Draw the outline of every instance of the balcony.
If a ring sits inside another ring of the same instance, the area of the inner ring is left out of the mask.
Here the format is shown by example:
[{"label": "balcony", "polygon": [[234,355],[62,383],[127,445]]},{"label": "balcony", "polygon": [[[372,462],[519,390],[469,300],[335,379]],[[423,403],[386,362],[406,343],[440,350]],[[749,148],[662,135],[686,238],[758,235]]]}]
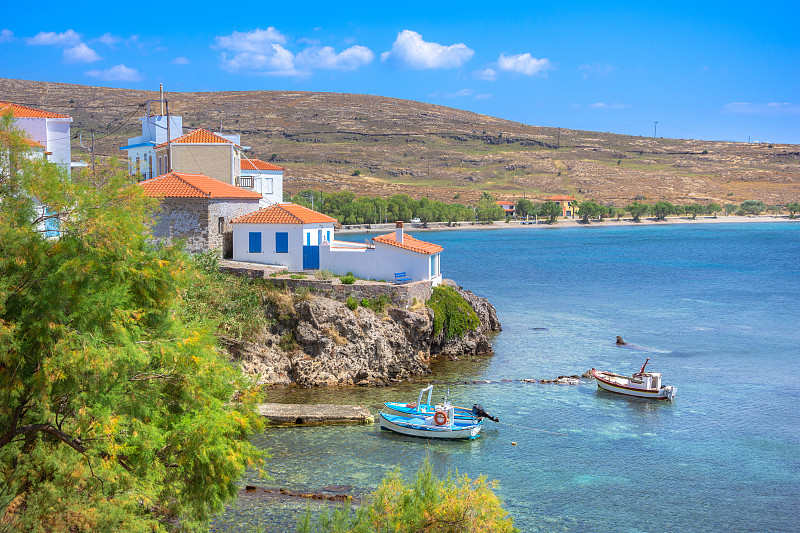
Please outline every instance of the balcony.
[{"label": "balcony", "polygon": [[247,177],[243,176],[237,178],[237,186],[243,188],[248,188],[252,189],[254,185],[254,181],[253,177]]}]

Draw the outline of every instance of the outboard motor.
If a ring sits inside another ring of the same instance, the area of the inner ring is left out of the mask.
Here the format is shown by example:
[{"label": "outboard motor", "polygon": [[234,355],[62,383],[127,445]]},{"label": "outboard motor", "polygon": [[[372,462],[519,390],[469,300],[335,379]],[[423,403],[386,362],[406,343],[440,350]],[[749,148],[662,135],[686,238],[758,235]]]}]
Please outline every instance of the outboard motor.
[{"label": "outboard motor", "polygon": [[495,422],[499,422],[499,419],[490,415],[488,412],[486,412],[481,404],[474,404],[471,411],[472,414],[477,417],[487,418]]}]

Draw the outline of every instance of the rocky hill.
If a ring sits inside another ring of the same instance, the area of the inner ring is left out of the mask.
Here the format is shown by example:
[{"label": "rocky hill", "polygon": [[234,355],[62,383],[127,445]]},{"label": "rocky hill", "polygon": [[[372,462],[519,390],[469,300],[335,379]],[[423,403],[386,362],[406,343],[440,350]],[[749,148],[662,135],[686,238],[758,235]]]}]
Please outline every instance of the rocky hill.
[{"label": "rocky hill", "polygon": [[[182,115],[185,129],[200,127],[240,134],[251,155],[286,166],[285,191],[292,193],[305,189],[331,191],[350,190],[359,195],[389,195],[402,192],[449,202],[473,203],[483,190],[502,198],[537,198],[568,193],[621,207],[639,196],[651,201],[664,199],[677,203],[699,202],[738,203],[746,199],[762,200],[768,204],[783,204],[800,200],[800,146],[650,138],[532,126],[441,106],[370,95],[284,91],[167,93],[170,113]],[[159,98],[158,92],[105,88],[0,78],[0,98],[73,116],[73,133],[82,133],[82,145],[88,148],[92,129],[95,133],[95,153],[99,156],[118,156],[128,137],[140,135],[137,117],[145,115],[145,101]],[[89,157],[74,140],[76,157]]]}]

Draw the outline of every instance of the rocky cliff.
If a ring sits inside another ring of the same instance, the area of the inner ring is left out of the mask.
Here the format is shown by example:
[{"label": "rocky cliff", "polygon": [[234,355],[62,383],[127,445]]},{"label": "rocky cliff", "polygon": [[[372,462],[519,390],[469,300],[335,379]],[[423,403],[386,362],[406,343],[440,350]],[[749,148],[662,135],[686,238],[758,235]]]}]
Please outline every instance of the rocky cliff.
[{"label": "rocky cliff", "polygon": [[251,342],[239,342],[223,339],[223,343],[232,356],[241,362],[245,372],[268,384],[296,384],[303,387],[330,385],[369,385],[395,382],[430,373],[430,360],[436,357],[455,357],[463,355],[493,355],[492,347],[485,333],[499,330],[500,326],[494,307],[487,301],[451,283],[475,310],[481,320],[481,327],[460,337],[445,339],[442,332],[434,339],[433,311],[426,308],[415,310],[389,308],[384,315],[360,306],[354,311],[338,301],[317,297],[293,303],[289,309],[266,305],[264,309],[272,325],[263,331]]}]

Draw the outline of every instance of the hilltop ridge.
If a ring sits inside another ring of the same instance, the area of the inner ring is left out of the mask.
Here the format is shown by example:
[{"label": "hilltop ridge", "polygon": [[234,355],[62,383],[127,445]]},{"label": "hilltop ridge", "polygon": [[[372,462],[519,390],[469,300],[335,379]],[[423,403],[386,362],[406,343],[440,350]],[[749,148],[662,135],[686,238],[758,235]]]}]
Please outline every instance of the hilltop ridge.
[{"label": "hilltop ridge", "polygon": [[[242,143],[250,148],[249,155],[286,166],[284,191],[291,193],[304,189],[329,191],[352,190],[356,195],[385,196],[403,192],[412,196],[472,204],[484,190],[502,198],[528,197],[541,199],[552,194],[570,194],[622,207],[637,197],[650,201],[738,203],[748,198],[781,205],[800,199],[800,145],[743,143],[642,137],[529,125],[433,104],[369,95],[291,91],[167,92],[170,113],[182,115],[185,130],[201,127],[242,135]],[[129,90],[0,78],[0,98],[71,115],[74,135],[82,134],[84,148],[95,130],[95,153],[100,156],[123,156],[118,148],[141,131],[137,118],[145,114],[144,102],[158,98],[158,91]],[[74,141],[75,158],[89,157]]]}]

